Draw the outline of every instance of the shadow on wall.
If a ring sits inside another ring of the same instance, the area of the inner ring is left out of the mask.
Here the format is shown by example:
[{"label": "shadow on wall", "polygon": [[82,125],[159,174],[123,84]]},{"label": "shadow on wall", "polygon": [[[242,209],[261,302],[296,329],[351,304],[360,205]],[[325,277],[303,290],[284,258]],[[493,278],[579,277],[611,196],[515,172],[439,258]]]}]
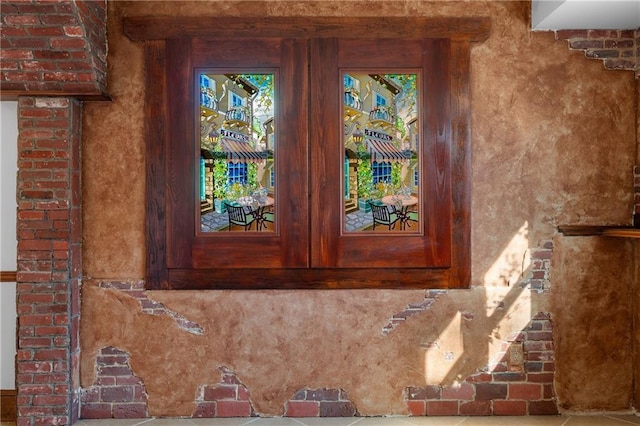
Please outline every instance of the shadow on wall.
[{"label": "shadow on wall", "polygon": [[[425,343],[425,383],[440,383],[423,387],[407,387],[405,397],[409,411],[413,415],[538,415],[559,413],[554,399],[553,384],[555,368],[550,314],[543,312],[531,312],[531,321],[521,330],[512,332],[504,337],[501,322],[512,313],[513,309],[526,309],[529,301],[523,301],[524,286],[514,286],[503,299],[495,303],[495,307],[486,318],[481,319],[485,343],[473,332],[466,331],[467,323],[476,320],[475,315],[468,311],[458,311],[441,332],[437,341]],[[469,354],[479,354],[488,362],[480,367],[469,365]],[[451,364],[449,369],[440,368],[447,363]],[[473,373],[467,374],[473,368]]]},{"label": "shadow on wall", "polygon": [[[418,306],[422,311],[431,308],[438,312],[437,320],[427,322],[435,326],[428,334],[438,338],[421,342],[424,352],[424,375],[426,386],[406,387],[404,397],[411,415],[537,415],[558,413],[553,386],[555,366],[550,313],[534,310],[538,302],[531,298],[549,291],[549,272],[553,245],[551,241],[544,242],[540,248],[529,249],[528,225],[525,221],[485,275],[485,282],[484,293],[469,305],[459,302],[464,291],[428,291],[424,304],[409,306],[407,310],[395,316],[387,327],[387,333],[400,324],[401,320],[416,314]],[[508,328],[519,321],[529,321],[521,330]],[[478,359],[486,359],[486,365],[478,366]]]}]

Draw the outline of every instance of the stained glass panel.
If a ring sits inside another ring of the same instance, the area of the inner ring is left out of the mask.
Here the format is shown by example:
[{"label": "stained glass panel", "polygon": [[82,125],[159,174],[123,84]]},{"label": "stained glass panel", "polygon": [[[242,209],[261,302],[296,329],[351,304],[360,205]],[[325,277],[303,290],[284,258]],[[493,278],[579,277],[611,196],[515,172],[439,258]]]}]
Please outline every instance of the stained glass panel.
[{"label": "stained glass panel", "polygon": [[344,100],[342,108],[344,127],[343,145],[348,164],[344,169],[344,231],[349,232],[382,232],[387,231],[420,232],[420,209],[419,162],[420,140],[418,126],[418,74],[378,74],[355,71],[342,73]]},{"label": "stained glass panel", "polygon": [[276,144],[274,120],[274,74],[238,74],[201,72],[199,76],[200,110],[200,155],[203,166],[200,170],[200,226],[202,232],[235,231],[274,232],[276,214],[274,173]]}]

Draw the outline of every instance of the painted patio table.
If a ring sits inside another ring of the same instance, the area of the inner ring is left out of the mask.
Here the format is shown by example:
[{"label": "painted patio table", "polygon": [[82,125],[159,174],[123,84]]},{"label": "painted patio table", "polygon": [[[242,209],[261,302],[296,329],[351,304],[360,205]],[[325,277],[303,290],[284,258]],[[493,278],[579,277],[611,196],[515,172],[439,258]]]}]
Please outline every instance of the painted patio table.
[{"label": "painted patio table", "polygon": [[406,223],[410,220],[409,211],[409,207],[417,205],[418,201],[417,197],[410,195],[395,194],[391,195],[388,195],[381,198],[381,202],[392,207],[397,215],[400,221],[400,229],[403,230],[406,228]]},{"label": "painted patio table", "polygon": [[264,199],[260,199],[252,196],[239,197],[235,202],[239,205],[247,209],[247,212],[251,214],[255,217],[256,221],[256,228],[259,232],[263,227],[267,228],[264,222],[266,222],[266,209],[274,205],[274,198],[267,195]]}]

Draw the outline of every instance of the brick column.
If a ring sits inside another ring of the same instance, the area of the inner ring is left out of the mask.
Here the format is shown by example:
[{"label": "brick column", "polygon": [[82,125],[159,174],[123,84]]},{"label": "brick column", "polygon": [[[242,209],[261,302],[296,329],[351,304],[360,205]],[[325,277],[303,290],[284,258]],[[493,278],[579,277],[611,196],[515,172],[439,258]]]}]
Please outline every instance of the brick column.
[{"label": "brick column", "polygon": [[82,218],[81,213],[81,103],[72,98],[21,97],[19,101],[18,121],[17,234],[18,238],[17,271],[18,348],[17,355],[18,425],[70,425],[78,419],[79,407],[79,303],[80,299]]}]

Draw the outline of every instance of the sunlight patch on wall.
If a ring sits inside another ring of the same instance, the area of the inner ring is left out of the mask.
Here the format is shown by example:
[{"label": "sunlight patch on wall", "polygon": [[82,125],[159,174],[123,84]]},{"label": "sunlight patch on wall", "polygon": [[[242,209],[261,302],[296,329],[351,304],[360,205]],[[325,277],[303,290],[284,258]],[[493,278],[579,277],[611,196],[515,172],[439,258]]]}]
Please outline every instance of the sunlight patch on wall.
[{"label": "sunlight patch on wall", "polygon": [[530,265],[530,257],[528,253],[529,248],[528,231],[529,224],[526,220],[521,228],[516,232],[501,254],[497,257],[495,261],[485,274],[483,282],[484,286],[507,286],[514,285],[517,281],[521,279],[527,269]]},{"label": "sunlight patch on wall", "polygon": [[531,291],[524,287],[518,285],[508,288],[500,287],[486,288],[487,313],[488,325],[492,327],[488,332],[488,359],[489,371],[493,370],[492,365],[501,362],[502,355],[499,354],[505,350],[505,342],[518,340],[518,336],[531,320],[532,316],[532,300]]},{"label": "sunlight patch on wall", "polygon": [[442,383],[463,354],[464,350],[463,345],[464,341],[461,328],[462,316],[462,312],[457,312],[446,327],[441,333],[436,341],[430,343],[425,345],[426,351],[424,361],[425,383]]}]

